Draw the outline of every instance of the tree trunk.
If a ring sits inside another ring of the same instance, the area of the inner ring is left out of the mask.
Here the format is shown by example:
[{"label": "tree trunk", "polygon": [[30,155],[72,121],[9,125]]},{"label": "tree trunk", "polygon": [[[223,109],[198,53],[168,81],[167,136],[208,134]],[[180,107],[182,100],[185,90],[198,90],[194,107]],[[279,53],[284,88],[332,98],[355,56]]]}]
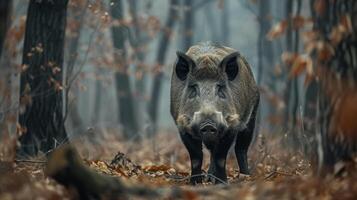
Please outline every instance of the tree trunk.
[{"label": "tree trunk", "polygon": [[[259,0],[259,14],[258,18],[259,22],[259,29],[257,53],[258,55],[258,68],[257,81],[260,86],[264,88],[266,86],[275,93],[275,82],[272,80],[277,80],[274,76],[275,57],[273,45],[272,41],[269,41],[266,36],[270,29],[272,25],[271,20],[271,0]],[[276,108],[271,105],[267,106],[262,106],[258,114],[257,121],[258,125],[261,121],[261,119],[265,119],[275,114]],[[265,101],[261,102],[264,104]]]},{"label": "tree trunk", "polygon": [[184,3],[185,12],[184,17],[184,42],[183,40],[184,46],[184,51],[187,51],[189,48],[193,43],[193,36],[194,30],[193,32],[194,22],[193,4],[193,0],[185,0]]},{"label": "tree trunk", "polygon": [[31,0],[29,5],[27,17],[23,56],[23,65],[29,67],[21,73],[20,90],[20,101],[21,105],[19,119],[19,123],[23,132],[20,138],[21,146],[18,153],[22,155],[28,154],[33,155],[40,151],[47,153],[57,146],[67,141],[67,135],[64,124],[63,115],[62,69],[64,49],[64,42],[66,23],[66,16],[68,0],[60,1],[41,0],[43,1]]},{"label": "tree trunk", "polygon": [[[305,145],[304,151],[306,155],[310,156],[311,160],[315,161],[316,162],[318,158],[317,151],[318,153],[317,140],[316,133],[320,131],[315,131],[318,127],[317,123],[318,99],[319,86],[317,81],[315,77],[311,82],[306,88],[305,97],[303,125],[307,141],[308,141]],[[311,17],[312,19],[316,19],[316,13],[314,9],[314,1],[316,0],[310,0],[310,9]],[[318,24],[314,22],[314,29],[318,29]]]},{"label": "tree trunk", "polygon": [[1,140],[2,132],[6,133],[8,128],[8,108],[11,107],[11,92],[12,94],[11,87],[12,89],[11,82],[12,70],[10,65],[5,61],[6,53],[6,51],[4,55],[4,62],[1,62],[2,54],[4,46],[6,35],[10,25],[11,10],[12,0],[8,0],[6,1],[0,1],[0,64],[3,64],[0,67],[1,72],[0,85],[0,138]]},{"label": "tree trunk", "polygon": [[132,39],[131,43],[135,53],[135,59],[136,57],[135,64],[135,89],[134,94],[135,94],[134,98],[136,102],[136,108],[137,113],[142,113],[136,116],[137,120],[140,125],[138,128],[142,131],[144,126],[144,123],[147,122],[148,116],[145,111],[147,104],[147,90],[146,86],[148,81],[147,66],[145,63],[146,51],[146,44],[149,40],[146,38],[145,32],[141,29],[140,24],[138,13],[138,5],[139,1],[128,0],[129,10],[130,14],[132,18],[132,30],[131,28],[133,34],[131,34],[134,39]]},{"label": "tree trunk", "polygon": [[[125,137],[129,138],[134,137],[138,135],[139,127],[137,120],[136,113],[137,115],[134,105],[134,99],[132,95],[130,82],[130,78],[128,74],[128,64],[126,60],[126,56],[125,42],[127,38],[128,33],[126,29],[122,24],[118,26],[112,26],[112,33],[113,43],[115,50],[114,57],[119,69],[118,70],[115,75],[117,94],[118,99],[119,119],[123,127],[123,132]],[[111,14],[113,20],[118,20],[119,24],[123,19],[124,17],[123,2],[119,0],[112,0],[110,8]]]},{"label": "tree trunk", "polygon": [[10,0],[2,0],[4,1],[0,1],[0,57],[1,59],[2,51],[4,44],[6,34],[9,27],[9,23],[11,14],[11,9],[12,1]]},{"label": "tree trunk", "polygon": [[[287,0],[286,5],[286,18],[288,22],[288,24],[286,36],[286,51],[290,53],[294,52],[293,51],[293,38],[292,23],[293,5],[293,0]],[[288,120],[288,123],[285,123],[285,128],[288,129],[289,129],[290,122],[289,120],[291,119],[290,114],[291,116],[290,107],[291,91],[292,83],[291,79],[290,79],[286,77],[287,81],[286,87],[284,93],[284,100],[286,104],[285,112],[284,115],[284,119]],[[287,66],[287,69],[289,70],[291,66]],[[287,73],[288,75],[289,71],[287,71],[286,75]]]},{"label": "tree trunk", "polygon": [[[357,126],[355,122],[357,117],[357,108],[356,104],[357,98],[357,62],[357,20],[356,16],[357,10],[357,2],[353,0],[337,1],[322,0],[320,1],[312,1],[310,5],[314,7],[316,13],[313,17],[315,31],[319,31],[321,39],[324,43],[332,48],[334,53],[326,57],[326,52],[317,51],[316,56],[316,61],[319,79],[318,84],[318,98],[317,115],[318,121],[317,128],[317,139],[319,152],[318,153],[320,169],[325,170],[333,170],[336,163],[340,161],[353,161],[353,157],[357,152]],[[338,26],[342,26],[350,31],[337,42],[332,39],[336,39],[331,36],[331,32]]]},{"label": "tree trunk", "polygon": [[153,82],[153,85],[151,93],[151,99],[148,110],[149,110],[149,115],[151,120],[152,126],[151,134],[155,134],[156,132],[159,107],[159,100],[161,96],[162,83],[164,75],[162,68],[165,63],[166,57],[168,50],[169,43],[172,36],[174,26],[178,16],[177,6],[179,1],[177,0],[170,0],[170,6],[168,14],[168,18],[166,22],[165,27],[163,28],[161,37],[159,41],[158,53],[156,59],[156,63],[157,65],[155,70],[155,74]]},{"label": "tree trunk", "polygon": [[222,3],[223,8],[222,6],[221,24],[222,28],[221,27],[222,33],[222,40],[221,40],[223,44],[229,46],[230,44],[230,30],[229,23],[230,19],[229,10],[229,2],[228,0],[224,0]]},{"label": "tree trunk", "polygon": [[[286,124],[286,128],[288,132],[288,141],[289,145],[296,149],[302,145],[300,143],[302,139],[298,137],[297,122],[298,111],[299,105],[299,98],[298,81],[297,77],[287,77],[287,85],[284,96],[286,105],[286,108],[284,118],[288,120]],[[300,15],[301,9],[301,0],[293,1],[289,0],[286,5],[286,15],[288,23],[287,32],[286,42],[286,46],[287,52],[297,54],[299,53],[299,29],[293,32],[293,17]],[[290,71],[293,66],[287,66],[287,75]],[[296,2],[296,13],[294,13],[294,2]]]},{"label": "tree trunk", "polygon": [[140,73],[139,79],[136,82],[136,92],[141,102],[144,97],[146,92],[145,88],[147,81],[146,71],[144,62],[145,60],[145,55],[146,57],[145,50],[144,38],[141,28],[140,30],[140,25],[138,15],[138,1],[136,1],[128,0],[129,8],[130,13],[132,18],[132,31],[135,38],[133,42],[132,43],[135,53],[136,59],[137,57],[136,69],[136,73]]}]

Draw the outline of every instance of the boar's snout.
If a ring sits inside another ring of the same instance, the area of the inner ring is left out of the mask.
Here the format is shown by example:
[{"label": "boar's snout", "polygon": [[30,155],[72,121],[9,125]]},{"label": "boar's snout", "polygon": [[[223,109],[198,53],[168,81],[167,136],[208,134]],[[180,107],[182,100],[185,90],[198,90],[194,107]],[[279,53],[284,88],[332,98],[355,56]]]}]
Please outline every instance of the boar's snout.
[{"label": "boar's snout", "polygon": [[193,130],[203,137],[208,136],[215,136],[221,132],[223,132],[226,127],[226,123],[223,117],[222,112],[219,112],[212,109],[204,109],[202,110],[194,113],[192,124]]},{"label": "boar's snout", "polygon": [[199,134],[200,133],[202,135],[215,135],[217,132],[218,131],[215,123],[213,123],[209,120],[210,121],[206,121],[200,124]]}]

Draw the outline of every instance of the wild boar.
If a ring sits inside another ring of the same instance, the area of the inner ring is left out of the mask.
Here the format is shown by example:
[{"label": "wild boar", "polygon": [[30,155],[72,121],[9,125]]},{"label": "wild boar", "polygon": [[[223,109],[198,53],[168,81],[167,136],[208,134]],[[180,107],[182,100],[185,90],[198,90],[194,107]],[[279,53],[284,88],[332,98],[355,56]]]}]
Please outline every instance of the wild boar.
[{"label": "wild boar", "polygon": [[255,120],[259,102],[260,94],[249,65],[244,57],[237,51],[231,48],[210,42],[206,42],[193,46],[185,53],[181,52],[177,52],[177,59],[172,72],[170,98],[170,112],[177,126],[182,140],[189,153],[191,164],[191,177],[190,182],[194,184],[202,182],[201,170],[203,158],[202,142],[210,152],[211,157],[208,173],[213,175],[219,179],[212,179],[216,183],[220,183],[217,180],[227,181],[226,170],[225,171],[227,153],[235,140],[235,152],[241,174],[250,174],[248,167],[247,156],[247,152],[252,139],[255,125]]}]

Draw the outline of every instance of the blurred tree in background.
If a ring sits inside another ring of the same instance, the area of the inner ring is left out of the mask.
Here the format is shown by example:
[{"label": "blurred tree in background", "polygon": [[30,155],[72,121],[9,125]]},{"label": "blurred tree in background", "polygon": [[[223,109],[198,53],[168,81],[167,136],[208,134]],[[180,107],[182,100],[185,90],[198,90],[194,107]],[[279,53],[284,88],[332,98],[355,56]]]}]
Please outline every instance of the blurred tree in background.
[{"label": "blurred tree in background", "polygon": [[41,151],[46,153],[61,144],[67,141],[67,135],[64,124],[63,107],[63,94],[62,77],[63,73],[62,68],[63,62],[64,42],[66,23],[66,13],[68,1],[55,2],[51,1],[41,1],[31,0],[29,5],[26,24],[26,29],[23,53],[23,61],[21,77],[20,100],[20,107],[19,126],[21,146],[18,153],[25,155],[34,155]]}]

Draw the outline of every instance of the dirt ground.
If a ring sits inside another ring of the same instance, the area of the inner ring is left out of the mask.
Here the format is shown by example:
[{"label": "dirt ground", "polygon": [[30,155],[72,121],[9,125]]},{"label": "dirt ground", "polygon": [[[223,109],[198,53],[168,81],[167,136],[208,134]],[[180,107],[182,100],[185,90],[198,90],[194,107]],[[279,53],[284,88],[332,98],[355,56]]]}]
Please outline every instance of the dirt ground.
[{"label": "dirt ground", "polygon": [[[143,195],[128,196],[132,199],[251,199],[357,199],[357,193],[356,174],[347,171],[341,173],[338,177],[330,175],[322,177],[314,176],[312,164],[298,151],[294,151],[286,147],[283,140],[271,137],[257,137],[255,144],[250,148],[249,161],[253,174],[249,176],[240,175],[233,152],[229,152],[227,164],[228,184],[222,184],[216,185],[206,182],[200,185],[193,186],[189,184],[190,165],[187,151],[181,142],[177,134],[173,132],[166,132],[157,135],[154,139],[144,139],[140,141],[124,141],[110,134],[106,134],[99,137],[84,137],[73,139],[75,145],[85,164],[99,173],[117,177],[128,185],[139,185],[161,191],[159,197],[151,197]],[[0,161],[0,199],[72,199],[77,197],[74,189],[64,187],[45,175],[45,154],[37,157],[25,160],[5,161]],[[207,171],[208,167],[209,153],[205,150],[204,166],[202,170]],[[180,190],[180,195],[175,194],[175,190]],[[338,165],[335,170],[341,170]]]}]

